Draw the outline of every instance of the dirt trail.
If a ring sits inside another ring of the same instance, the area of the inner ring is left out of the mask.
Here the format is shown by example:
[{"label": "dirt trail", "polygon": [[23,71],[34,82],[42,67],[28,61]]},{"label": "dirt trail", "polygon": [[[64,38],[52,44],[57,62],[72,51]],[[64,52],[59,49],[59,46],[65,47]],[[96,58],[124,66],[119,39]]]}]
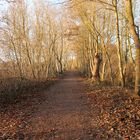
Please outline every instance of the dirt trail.
[{"label": "dirt trail", "polygon": [[[90,129],[87,129],[90,127],[89,114],[89,109],[86,104],[86,99],[84,93],[84,85],[82,81],[83,80],[79,75],[77,72],[67,72],[64,77],[64,78],[59,81],[47,91],[45,91],[46,99],[41,103],[36,112],[33,116],[28,122],[29,123],[26,127],[26,139],[41,140],[88,140],[93,139],[91,135],[90,134]],[[28,127],[28,132],[27,130]]]}]

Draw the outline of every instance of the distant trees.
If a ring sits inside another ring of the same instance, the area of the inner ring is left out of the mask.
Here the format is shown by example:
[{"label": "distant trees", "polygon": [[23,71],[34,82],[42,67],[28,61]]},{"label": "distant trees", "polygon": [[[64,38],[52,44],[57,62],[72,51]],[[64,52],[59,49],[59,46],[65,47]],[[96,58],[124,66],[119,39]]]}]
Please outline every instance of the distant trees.
[{"label": "distant trees", "polygon": [[[135,26],[133,13],[132,9],[133,9],[132,1],[128,0],[124,1],[124,0],[119,1],[115,0],[87,0],[83,1],[79,0],[72,0],[70,8],[74,11],[73,14],[75,18],[75,21],[80,19],[79,25],[80,29],[79,31],[80,35],[79,36],[79,40],[77,40],[77,45],[79,41],[79,49],[78,54],[79,64],[80,69],[87,75],[94,78],[95,62],[94,62],[97,53],[102,54],[102,61],[101,66],[99,69],[100,81],[107,81],[110,79],[111,84],[118,84],[122,86],[128,85],[133,83],[135,77],[135,90],[137,95],[139,90],[140,64],[140,54],[139,39],[137,31]],[[136,46],[134,49],[133,40],[134,40]],[[133,75],[135,72],[135,76]]]},{"label": "distant trees", "polygon": [[[2,31],[4,35],[3,38],[4,43],[0,42],[3,46],[3,50],[5,53],[5,58],[7,62],[11,62],[13,64],[12,66],[13,72],[12,76],[23,78],[29,78],[38,80],[44,78],[55,75],[59,72],[63,73],[63,56],[65,52],[64,49],[64,33],[63,29],[62,24],[60,25],[59,21],[57,21],[55,13],[58,11],[54,11],[49,7],[48,7],[47,3],[43,0],[39,2],[35,1],[32,4],[32,8],[30,9],[26,0],[21,1],[15,1],[8,6],[8,10],[3,17],[3,21]],[[61,29],[58,28],[61,27]]]}]

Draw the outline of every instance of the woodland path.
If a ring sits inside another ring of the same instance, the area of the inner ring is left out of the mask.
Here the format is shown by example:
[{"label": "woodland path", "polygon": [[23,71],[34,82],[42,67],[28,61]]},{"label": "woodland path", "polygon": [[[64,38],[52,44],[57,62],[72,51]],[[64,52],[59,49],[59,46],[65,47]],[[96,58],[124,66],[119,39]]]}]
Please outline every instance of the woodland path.
[{"label": "woodland path", "polygon": [[83,79],[81,78],[77,72],[67,72],[62,79],[52,86],[48,91],[44,91],[46,96],[46,99],[39,105],[38,109],[33,116],[29,121],[30,126],[28,132],[26,132],[27,139],[40,140],[89,140],[93,139],[90,133],[90,121],[89,108],[88,108],[86,99],[85,95]]}]

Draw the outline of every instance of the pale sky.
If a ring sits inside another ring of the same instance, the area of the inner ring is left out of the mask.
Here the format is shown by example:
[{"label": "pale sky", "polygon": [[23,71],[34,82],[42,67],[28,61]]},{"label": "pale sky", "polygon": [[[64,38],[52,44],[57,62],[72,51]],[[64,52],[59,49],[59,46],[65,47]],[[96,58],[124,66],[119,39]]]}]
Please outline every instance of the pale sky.
[{"label": "pale sky", "polygon": [[[135,0],[136,4],[135,11],[135,24],[139,26],[140,28],[140,0]],[[5,1],[4,3],[4,0],[0,0],[0,19],[2,15],[7,9],[8,7],[8,5]],[[60,8],[60,6],[64,6],[60,4],[56,5],[54,5],[58,3],[62,3],[69,0],[43,0],[51,3],[50,4],[50,5],[55,6],[58,8]],[[26,1],[30,4],[28,5],[32,5],[32,4],[34,0],[28,0]]]},{"label": "pale sky", "polygon": [[[140,0],[134,0],[137,2],[136,7],[136,13],[138,14],[135,14],[137,21],[137,23],[138,21],[140,26]],[[1,13],[7,9],[7,5],[5,1],[4,3],[4,0],[0,0],[0,13]],[[61,3],[67,0],[46,0],[44,1],[49,1],[51,3],[55,5],[57,3]],[[35,0],[28,0],[29,3],[31,3]],[[58,6],[58,5],[57,4],[57,6]],[[59,6],[60,6],[60,5],[59,4]]]}]

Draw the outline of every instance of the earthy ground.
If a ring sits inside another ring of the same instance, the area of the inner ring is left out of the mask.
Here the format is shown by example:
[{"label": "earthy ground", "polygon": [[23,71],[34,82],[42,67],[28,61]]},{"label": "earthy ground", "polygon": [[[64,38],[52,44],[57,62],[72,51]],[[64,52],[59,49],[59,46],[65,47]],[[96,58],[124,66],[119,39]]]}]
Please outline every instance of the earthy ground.
[{"label": "earthy ground", "polygon": [[23,94],[19,99],[15,99],[15,102],[8,104],[0,103],[0,140],[140,140],[140,98],[133,98],[130,94],[128,90],[117,87],[106,86],[96,85],[90,83],[80,76],[78,72],[66,72],[63,78],[55,82],[55,84],[45,89],[43,85],[43,90],[33,91],[27,94]]},{"label": "earthy ground", "polygon": [[68,72],[70,73],[66,73],[65,77],[52,87],[51,87],[49,91],[45,91],[46,96],[46,100],[38,107],[38,109],[34,115],[34,117],[30,119],[30,123],[31,127],[26,135],[33,136],[35,140],[44,139],[59,140],[82,139],[86,139],[84,140],[90,139],[90,135],[88,135],[87,130],[87,126],[89,126],[89,122],[88,117],[89,119],[88,112],[87,112],[89,109],[85,103],[86,102],[83,96],[84,92],[84,86],[82,82],[82,78],[79,77],[78,73],[74,72]]},{"label": "earthy ground", "polygon": [[[21,122],[20,127],[17,127],[13,135],[10,139],[24,139],[24,138],[28,139],[45,140],[43,139],[50,140],[81,140],[79,139],[86,140],[90,140],[92,137],[90,130],[89,109],[86,103],[87,102],[85,96],[83,79],[81,78],[77,72],[70,72],[66,73],[63,79],[61,79],[54,85],[48,90],[42,91],[44,92],[39,94],[43,94],[43,98],[40,103],[37,103],[33,105],[36,106],[28,109],[28,107],[23,109],[30,111],[34,110],[32,114],[26,115],[26,116],[30,116],[29,117],[28,121],[25,116],[25,119],[25,120]],[[9,139],[11,134],[10,132],[9,137]],[[5,138],[6,139],[7,138],[3,136],[3,138]],[[29,114],[27,113],[23,112],[26,114]],[[0,128],[3,130],[5,129]]]}]

